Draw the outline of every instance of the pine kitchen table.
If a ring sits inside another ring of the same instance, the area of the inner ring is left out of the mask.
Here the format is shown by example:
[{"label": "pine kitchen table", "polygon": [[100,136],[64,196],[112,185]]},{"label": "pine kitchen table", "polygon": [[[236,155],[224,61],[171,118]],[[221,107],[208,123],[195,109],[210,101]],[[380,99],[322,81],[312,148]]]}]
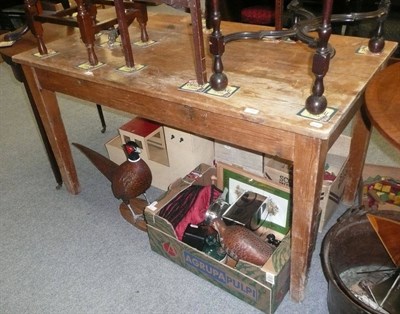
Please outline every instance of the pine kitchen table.
[{"label": "pine kitchen table", "polygon": [[[150,38],[157,43],[147,47],[133,45],[134,63],[146,65],[142,70],[132,73],[121,72],[116,69],[125,64],[121,49],[96,47],[96,53],[103,66],[88,71],[77,66],[87,61],[86,49],[78,36],[69,36],[48,44],[57,54],[47,58],[34,57],[33,51],[25,52],[14,57],[14,61],[21,64],[61,171],[64,183],[70,193],[79,194],[80,187],[68,139],[58,107],[56,91],[149,119],[165,125],[255,151],[279,157],[293,162],[293,203],[291,255],[291,297],[300,302],[304,297],[309,268],[318,228],[319,202],[327,151],[354,117],[353,139],[351,144],[344,202],[353,203],[363,166],[369,137],[362,113],[366,85],[376,72],[385,66],[396,46],[394,42],[386,42],[383,52],[377,55],[355,53],[360,46],[367,45],[368,39],[332,35],[330,42],[336,50],[325,79],[325,92],[331,112],[323,115],[317,120],[299,114],[303,109],[314,78],[310,68],[314,50],[301,43],[243,40],[228,43],[223,58],[225,72],[228,76],[230,85],[240,87],[231,97],[227,98],[204,93],[182,91],[178,88],[195,77],[193,49],[189,16],[174,16],[149,13],[148,31]],[[235,31],[260,29],[260,27],[222,21],[221,29],[224,35]],[[139,40],[140,32],[136,23],[130,30],[132,43]],[[207,69],[211,69],[211,58],[208,54],[206,61]]]}]

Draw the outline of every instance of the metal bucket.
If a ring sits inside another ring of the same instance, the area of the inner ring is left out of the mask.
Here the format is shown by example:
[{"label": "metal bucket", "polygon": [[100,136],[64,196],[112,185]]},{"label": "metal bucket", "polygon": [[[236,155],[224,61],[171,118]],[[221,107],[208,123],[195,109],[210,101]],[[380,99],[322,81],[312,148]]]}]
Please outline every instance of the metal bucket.
[{"label": "metal bucket", "polygon": [[376,233],[371,226],[366,214],[369,213],[391,219],[400,221],[400,212],[392,211],[366,211],[362,208],[348,210],[328,232],[323,240],[321,254],[322,265],[328,284],[328,290],[327,303],[330,314],[371,313],[382,313],[382,311],[373,308],[368,305],[356,297],[353,292],[343,281],[341,275],[347,271],[367,265],[376,265],[393,269],[395,266]]}]

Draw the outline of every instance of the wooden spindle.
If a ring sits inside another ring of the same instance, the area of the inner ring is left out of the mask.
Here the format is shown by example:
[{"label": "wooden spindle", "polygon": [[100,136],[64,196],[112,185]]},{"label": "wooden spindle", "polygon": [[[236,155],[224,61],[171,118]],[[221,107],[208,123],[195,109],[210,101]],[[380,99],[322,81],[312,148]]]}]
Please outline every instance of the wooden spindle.
[{"label": "wooden spindle", "polygon": [[373,53],[380,53],[383,49],[385,45],[385,42],[383,33],[383,27],[384,21],[381,17],[378,21],[378,24],[375,33],[371,39],[369,40],[368,45],[369,50]]},{"label": "wooden spindle", "polygon": [[227,76],[223,73],[223,69],[222,56],[225,50],[224,36],[222,34],[220,30],[221,16],[219,6],[219,0],[211,0],[211,6],[212,14],[211,18],[213,30],[210,36],[209,40],[210,52],[213,56],[213,73],[210,78],[210,84],[213,89],[217,91],[221,91],[226,88],[228,84],[228,80]]},{"label": "wooden spindle", "polygon": [[128,30],[128,26],[125,13],[125,7],[123,1],[124,0],[115,0],[114,3],[120,33],[122,46],[124,54],[126,66],[132,68],[135,66],[134,61],[130,38]]},{"label": "wooden spindle", "polygon": [[25,0],[25,6],[26,20],[30,30],[35,37],[37,41],[38,50],[41,55],[45,55],[49,53],[44,43],[43,36],[43,28],[41,23],[35,20],[35,16],[41,15],[42,11],[41,3],[37,0]]},{"label": "wooden spindle", "polygon": [[330,53],[328,43],[331,33],[331,16],[333,0],[324,0],[322,24],[318,31],[319,39],[316,51],[313,58],[312,71],[314,73],[315,77],[311,95],[306,99],[306,109],[313,114],[319,114],[324,112],[327,106],[327,101],[325,96],[323,95],[324,91],[324,86],[323,79],[327,72],[328,72],[330,60]]},{"label": "wooden spindle", "polygon": [[140,27],[141,33],[141,41],[143,42],[147,42],[149,41],[149,37],[147,31],[147,22],[148,20],[147,7],[146,3],[142,2],[136,2],[135,0],[134,4],[134,8],[138,10],[137,19],[138,22]]},{"label": "wooden spindle", "polygon": [[89,10],[83,0],[76,0],[77,7],[78,11],[77,19],[80,31],[81,38],[85,45],[87,50],[89,62],[91,66],[95,66],[98,64],[98,60],[94,50],[95,34],[93,22],[93,17],[90,13],[90,7]]}]

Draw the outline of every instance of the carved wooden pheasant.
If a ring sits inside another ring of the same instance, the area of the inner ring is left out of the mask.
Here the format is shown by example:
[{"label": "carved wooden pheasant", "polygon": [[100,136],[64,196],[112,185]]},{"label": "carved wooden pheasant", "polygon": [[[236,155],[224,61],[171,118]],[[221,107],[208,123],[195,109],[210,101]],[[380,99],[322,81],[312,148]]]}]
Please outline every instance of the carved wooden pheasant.
[{"label": "carved wooden pheasant", "polygon": [[131,212],[133,217],[133,223],[132,221],[132,217],[126,217],[126,212],[124,215],[122,207],[120,207],[121,213],[127,220],[135,225],[140,229],[145,230],[145,224],[136,225],[137,220],[144,217],[142,215],[144,207],[138,210],[136,207],[138,206],[143,207],[143,201],[142,203],[136,198],[143,194],[147,200],[145,192],[151,187],[152,177],[151,171],[147,164],[139,157],[140,150],[137,144],[132,141],[130,141],[123,145],[123,148],[127,156],[127,160],[120,165],[117,164],[100,154],[82,145],[75,143],[72,144],[78,148],[111,183],[112,192],[117,199],[121,199]]},{"label": "carved wooden pheasant", "polygon": [[261,266],[265,264],[272,254],[275,248],[270,244],[264,241],[253,232],[245,227],[237,225],[233,225],[227,226],[221,218],[217,218],[211,221],[211,226],[218,232],[221,245],[228,255],[235,260],[242,260]]}]

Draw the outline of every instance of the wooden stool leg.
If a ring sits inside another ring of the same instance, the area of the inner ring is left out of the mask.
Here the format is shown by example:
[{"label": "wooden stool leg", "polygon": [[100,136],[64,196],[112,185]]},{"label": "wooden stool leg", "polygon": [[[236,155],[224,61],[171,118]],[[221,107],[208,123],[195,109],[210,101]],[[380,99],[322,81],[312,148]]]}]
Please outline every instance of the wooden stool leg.
[{"label": "wooden stool leg", "polygon": [[44,55],[48,53],[48,52],[43,40],[43,28],[41,23],[37,21],[35,21],[35,16],[39,16],[42,12],[42,8],[41,4],[39,0],[25,0],[24,4],[25,4],[26,21],[32,33],[36,38],[37,40],[38,50],[40,54],[40,55]]},{"label": "wooden stool leg", "polygon": [[85,4],[83,0],[76,0],[77,7],[78,11],[77,19],[79,27],[82,40],[86,47],[89,61],[90,65],[94,66],[98,64],[98,60],[94,50],[95,34],[93,22],[93,17],[87,8],[86,2]]},{"label": "wooden stool leg", "polygon": [[[88,12],[91,17],[93,25],[94,26],[96,25],[97,21],[97,6],[94,4],[93,4],[91,0],[84,0],[83,2],[87,12]],[[95,29],[94,32],[96,33]]]},{"label": "wooden stool leg", "polygon": [[224,52],[225,48],[224,37],[220,31],[221,17],[219,6],[219,0],[211,0],[212,16],[211,15],[213,30],[209,38],[210,48],[210,53],[214,56],[213,65],[213,73],[210,78],[210,84],[213,89],[217,91],[221,91],[225,89],[228,84],[228,80],[227,76],[223,73],[223,69],[222,56]]},{"label": "wooden stool leg", "polygon": [[135,64],[134,63],[133,55],[132,50],[129,33],[128,31],[128,27],[123,0],[115,0],[114,3],[115,8],[118,21],[119,32],[121,37],[121,41],[125,59],[126,65],[128,67],[133,68]]},{"label": "wooden stool leg", "polygon": [[330,60],[330,51],[328,47],[328,43],[331,33],[331,16],[333,0],[325,0],[324,4],[322,21],[322,25],[318,32],[319,36],[319,41],[318,46],[313,58],[312,71],[315,75],[315,79],[312,90],[312,95],[309,96],[306,101],[306,109],[313,114],[320,114],[324,112],[327,106],[327,101],[324,95],[324,86],[323,79],[327,72],[328,72]]},{"label": "wooden stool leg", "polygon": [[141,40],[142,42],[146,42],[150,39],[147,33],[147,25],[148,17],[147,10],[147,6],[145,3],[141,2],[134,2],[134,8],[138,10],[137,16],[137,20],[139,24],[141,31]]},{"label": "wooden stool leg", "polygon": [[193,38],[195,57],[195,61],[196,77],[198,85],[203,85],[207,83],[206,66],[205,59],[204,42],[202,26],[201,10],[200,1],[198,0],[189,0],[189,7],[191,15]]}]

